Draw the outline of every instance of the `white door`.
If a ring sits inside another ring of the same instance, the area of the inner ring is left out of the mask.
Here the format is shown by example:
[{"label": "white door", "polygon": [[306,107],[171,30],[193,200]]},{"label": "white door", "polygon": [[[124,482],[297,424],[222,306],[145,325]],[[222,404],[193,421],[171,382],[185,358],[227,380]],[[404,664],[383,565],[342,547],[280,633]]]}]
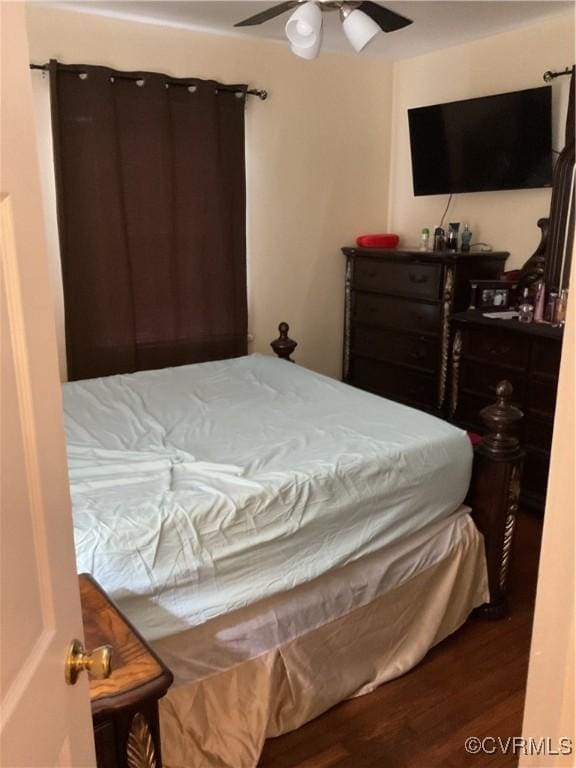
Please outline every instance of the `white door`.
[{"label": "white door", "polygon": [[78,768],[95,765],[88,690],[85,674],[73,688],[64,683],[64,663],[67,646],[74,637],[82,638],[78,585],[75,568],[52,301],[46,260],[32,108],[32,97],[23,3],[1,2],[1,163],[0,198],[1,294],[1,458],[2,462],[0,572],[0,768],[67,766]]}]

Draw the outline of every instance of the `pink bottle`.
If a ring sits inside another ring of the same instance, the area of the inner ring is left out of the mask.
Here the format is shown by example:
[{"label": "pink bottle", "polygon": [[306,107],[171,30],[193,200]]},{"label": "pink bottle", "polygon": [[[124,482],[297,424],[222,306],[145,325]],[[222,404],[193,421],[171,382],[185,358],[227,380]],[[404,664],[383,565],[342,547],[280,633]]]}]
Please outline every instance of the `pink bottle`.
[{"label": "pink bottle", "polygon": [[534,322],[539,323],[544,322],[544,315],[545,293],[545,286],[543,281],[540,281],[538,285],[537,291],[535,299],[534,318]]}]

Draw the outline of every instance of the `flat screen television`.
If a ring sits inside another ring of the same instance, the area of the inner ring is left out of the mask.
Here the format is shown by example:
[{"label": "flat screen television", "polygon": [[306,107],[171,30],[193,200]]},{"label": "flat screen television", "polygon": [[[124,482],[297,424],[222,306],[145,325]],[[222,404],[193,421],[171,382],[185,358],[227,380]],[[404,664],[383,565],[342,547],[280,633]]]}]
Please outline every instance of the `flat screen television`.
[{"label": "flat screen television", "polygon": [[440,194],[550,187],[552,183],[552,153],[551,86],[537,88],[417,108],[408,110],[414,194],[418,196]]}]

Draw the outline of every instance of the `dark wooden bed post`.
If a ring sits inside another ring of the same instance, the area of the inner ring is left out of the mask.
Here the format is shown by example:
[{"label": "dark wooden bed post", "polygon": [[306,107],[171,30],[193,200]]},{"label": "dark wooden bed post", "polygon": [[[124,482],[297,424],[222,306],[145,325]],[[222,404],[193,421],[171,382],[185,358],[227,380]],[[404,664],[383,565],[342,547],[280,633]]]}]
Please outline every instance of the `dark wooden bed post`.
[{"label": "dark wooden bed post", "polygon": [[495,404],[485,407],[479,414],[488,430],[481,443],[476,447],[471,484],[466,502],[472,507],[472,516],[478,528],[484,535],[488,573],[490,601],[478,609],[477,614],[489,619],[502,618],[507,612],[507,583],[513,536],[518,506],[522,466],[524,453],[514,432],[523,416],[523,412],[511,403],[513,388],[509,381],[501,381],[497,387],[497,400]]},{"label": "dark wooden bed post", "polygon": [[278,329],[280,334],[278,338],[271,342],[271,346],[274,352],[279,358],[294,362],[290,357],[297,346],[298,343],[288,337],[289,325],[285,322],[280,322]]}]

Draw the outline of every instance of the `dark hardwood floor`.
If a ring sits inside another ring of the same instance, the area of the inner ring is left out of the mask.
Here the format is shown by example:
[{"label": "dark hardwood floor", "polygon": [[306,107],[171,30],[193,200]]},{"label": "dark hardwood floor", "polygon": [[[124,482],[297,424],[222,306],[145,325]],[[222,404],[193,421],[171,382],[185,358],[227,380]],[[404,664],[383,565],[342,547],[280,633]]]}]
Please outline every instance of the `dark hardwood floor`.
[{"label": "dark hardwood floor", "polygon": [[510,753],[468,755],[463,745],[468,736],[503,738],[520,736],[528,662],[541,533],[541,521],[531,515],[519,515],[511,577],[511,615],[504,620],[492,622],[471,619],[457,632],[439,645],[411,672],[382,686],[371,694],[342,703],[298,730],[267,742],[259,768],[444,768],[504,768],[517,765],[517,757]]}]

